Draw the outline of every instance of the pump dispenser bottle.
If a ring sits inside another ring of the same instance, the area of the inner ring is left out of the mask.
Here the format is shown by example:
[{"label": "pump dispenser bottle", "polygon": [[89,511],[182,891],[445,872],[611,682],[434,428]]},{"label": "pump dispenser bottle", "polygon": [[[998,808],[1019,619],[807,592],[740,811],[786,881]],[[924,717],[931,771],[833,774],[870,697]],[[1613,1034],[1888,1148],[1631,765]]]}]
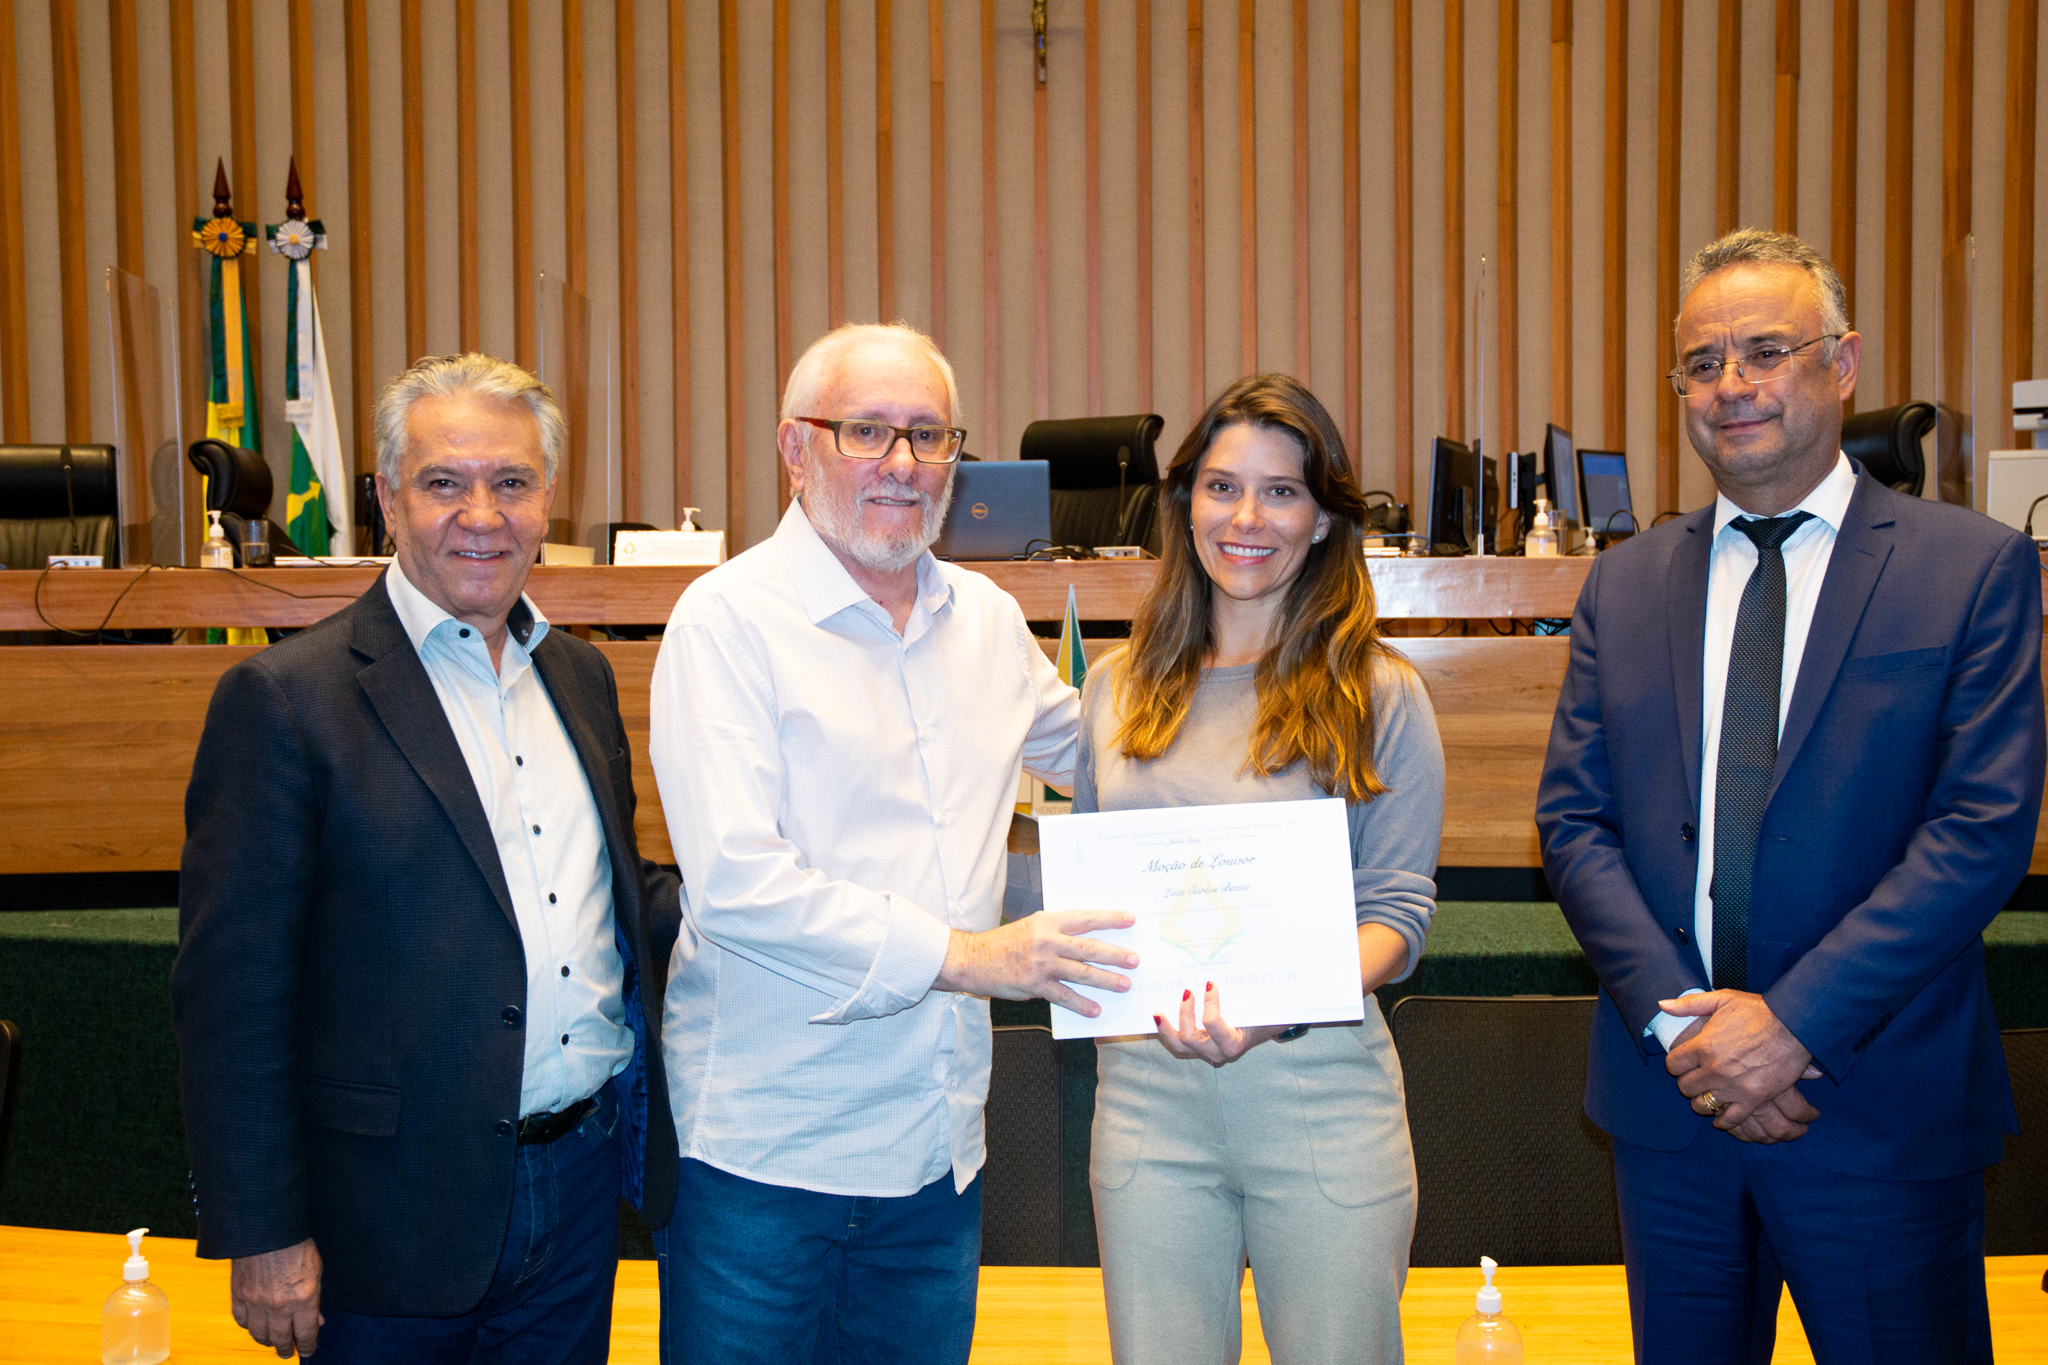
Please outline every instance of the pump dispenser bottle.
[{"label": "pump dispenser bottle", "polygon": [[1455,1361],[1460,1365],[1523,1365],[1523,1347],[1518,1329],[1502,1315],[1503,1302],[1501,1293],[1492,1283],[1498,1265],[1491,1257],[1482,1257],[1480,1263],[1486,1282],[1477,1293],[1474,1314],[1459,1327],[1455,1341]]},{"label": "pump dispenser bottle", "polygon": [[234,565],[233,549],[224,532],[219,511],[209,509],[207,531],[201,547],[201,567],[206,568],[223,568],[232,569]]},{"label": "pump dispenser bottle", "polygon": [[148,1228],[139,1228],[126,1234],[132,1253],[124,1264],[123,1285],[107,1297],[102,1310],[102,1365],[158,1365],[169,1358],[169,1300],[162,1290],[149,1281],[148,1261],[141,1255],[140,1243]]},{"label": "pump dispenser bottle", "polygon": [[1524,554],[1528,557],[1554,557],[1560,554],[1560,548],[1556,520],[1546,499],[1536,498],[1535,511],[1525,541]]}]

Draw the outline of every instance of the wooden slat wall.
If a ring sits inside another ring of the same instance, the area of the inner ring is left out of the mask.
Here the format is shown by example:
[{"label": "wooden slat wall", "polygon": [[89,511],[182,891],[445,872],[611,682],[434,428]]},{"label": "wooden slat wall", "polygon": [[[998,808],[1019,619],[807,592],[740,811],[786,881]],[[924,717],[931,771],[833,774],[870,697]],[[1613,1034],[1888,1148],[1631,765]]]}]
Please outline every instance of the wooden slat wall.
[{"label": "wooden slat wall", "polygon": [[[1550,1],[1531,19],[1518,0],[1414,8],[1411,0],[1187,0],[1160,29],[1153,0],[1054,4],[1047,86],[1027,81],[1030,6],[882,0],[546,0],[61,0],[0,0],[0,438],[110,437],[98,273],[111,264],[144,276],[176,307],[179,382],[165,391],[194,432],[205,347],[201,266],[185,238],[223,158],[242,218],[271,219],[289,152],[330,232],[328,330],[345,435],[369,468],[371,406],[381,381],[420,350],[458,344],[540,359],[539,276],[586,296],[594,345],[562,377],[586,444],[612,434],[624,515],[663,524],[692,502],[740,548],[773,526],[761,462],[787,369],[826,323],[900,313],[949,345],[968,390],[976,453],[1006,458],[1033,416],[1147,409],[1167,416],[1166,447],[1233,372],[1264,364],[1302,372],[1338,412],[1362,477],[1425,514],[1414,473],[1432,434],[1473,435],[1472,358],[1486,355],[1488,444],[1512,449],[1555,420],[1587,443],[1626,449],[1633,395],[1641,504],[1670,508],[1701,483],[1647,357],[1663,368],[1683,257],[1744,211],[1789,229],[1805,221],[1855,293],[1859,245],[1881,276],[1858,323],[1876,369],[1866,405],[1929,390],[1929,357],[1960,352],[1970,320],[1949,306],[1915,348],[1911,306],[1977,215],[1999,210],[1999,290],[1980,275],[1973,342],[2000,360],[1980,367],[1974,399],[1995,445],[2008,383],[2034,366],[2037,158],[2032,125],[2039,0],[2010,0],[1997,12],[2006,60],[1970,70],[1974,0],[1829,0],[1832,21],[1791,0]],[[1938,183],[1910,56],[1941,31],[1941,229],[1930,205],[1914,251],[1914,186]],[[245,259],[253,363],[277,373],[280,260]],[[1521,119],[1521,86],[1548,70],[1548,146]],[[1860,175],[1859,122],[1883,123],[1882,184]],[[1810,76],[1801,25],[1832,36],[1829,66]],[[666,38],[665,102],[638,50]],[[1208,109],[1235,120],[1235,155],[1214,145]],[[1548,247],[1541,270],[1519,270],[1525,227]],[[1971,118],[1970,90],[2004,102],[2006,118]],[[1521,204],[1522,170],[1543,175],[1547,205]],[[1475,321],[1471,286],[1486,256],[1490,305]],[[1417,214],[1416,164],[1445,177]],[[1582,49],[1575,27],[1604,21],[1599,49]],[[1156,216],[1154,169],[1177,209]],[[2003,172],[1972,198],[1979,162]],[[268,421],[282,392],[258,381]],[[1882,70],[1858,70],[1863,37]],[[49,270],[26,267],[45,238]]]}]

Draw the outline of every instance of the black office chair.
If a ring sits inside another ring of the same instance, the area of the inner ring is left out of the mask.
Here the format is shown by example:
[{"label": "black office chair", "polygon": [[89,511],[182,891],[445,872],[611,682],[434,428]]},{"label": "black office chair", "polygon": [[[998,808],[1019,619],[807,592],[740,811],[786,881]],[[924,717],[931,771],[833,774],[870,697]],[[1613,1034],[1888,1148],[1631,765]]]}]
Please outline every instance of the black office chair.
[{"label": "black office chair", "polygon": [[2036,1255],[2048,1252],[2048,1028],[2005,1030],[2001,1035],[2020,1125],[2020,1134],[2005,1137],[2005,1159],[1985,1171],[1985,1255]]},{"label": "black office chair", "polygon": [[242,527],[250,520],[262,520],[269,527],[268,538],[273,555],[300,555],[305,554],[268,515],[274,491],[270,468],[261,453],[207,438],[195,442],[188,448],[188,459],[207,479],[206,510],[222,512],[221,520],[228,539],[235,549],[236,563],[241,564]]},{"label": "black office chair", "polygon": [[1051,536],[1055,544],[1091,548],[1104,545],[1142,545],[1157,554],[1156,489],[1159,473],[1154,447],[1164,422],[1157,414],[1129,415],[1040,421],[1029,424],[1021,435],[1019,459],[1047,461],[1051,496]]},{"label": "black office chair", "polygon": [[0,565],[15,569],[42,569],[51,555],[101,555],[105,568],[119,567],[119,499],[115,457],[112,445],[0,445]]},{"label": "black office chair", "polygon": [[1064,1226],[1062,1146],[1062,1053],[1048,1028],[1034,1024],[995,1028],[989,1096],[985,1112],[986,1160],[981,1176],[983,1187],[982,1265],[1059,1265]]},{"label": "black office chair", "polygon": [[1474,998],[1409,996],[1395,1004],[1388,1021],[1402,1064],[1419,1187],[1418,1218],[1410,1253],[1411,1266],[1472,1266],[1482,1254],[1517,1265],[1614,1264],[1622,1259],[1610,1140],[1582,1114],[1588,1040],[1597,997]]},{"label": "black office chair", "polygon": [[1936,425],[1937,413],[1932,403],[1913,401],[1891,407],[1845,416],[1842,431],[1842,450],[1865,468],[1875,480],[1910,496],[1921,496],[1926,471],[1921,438]]}]

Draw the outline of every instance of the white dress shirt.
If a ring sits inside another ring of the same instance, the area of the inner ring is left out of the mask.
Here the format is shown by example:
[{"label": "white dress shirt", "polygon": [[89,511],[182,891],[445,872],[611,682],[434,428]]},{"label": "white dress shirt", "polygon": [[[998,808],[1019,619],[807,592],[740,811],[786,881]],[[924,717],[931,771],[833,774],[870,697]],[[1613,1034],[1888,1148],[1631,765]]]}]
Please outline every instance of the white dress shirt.
[{"label": "white dress shirt", "polygon": [[[1713,837],[1721,727],[1730,657],[1740,600],[1760,557],[1755,542],[1733,524],[1737,519],[1754,519],[1723,495],[1717,497],[1710,557],[1703,655],[1698,860],[1695,893],[1694,940],[1710,975],[1713,961]],[[1805,499],[1781,516],[1803,511],[1813,516],[1790,535],[1781,547],[1786,570],[1786,610],[1779,712],[1780,734],[1789,708],[1822,583],[1855,487],[1855,470],[1845,455],[1838,454],[1837,462]],[[1691,1020],[1659,1012],[1649,1026],[1668,1050]]]},{"label": "white dress shirt", "polygon": [[693,582],[675,606],[652,679],[650,752],[686,894],[687,918],[674,953],[666,994],[663,1041],[680,1154],[759,1182],[852,1196],[908,1196],[950,1171],[963,1191],[980,1169],[992,1037],[985,999],[931,989],[955,928],[973,933],[997,926],[1019,767],[1052,784],[1070,783],[1077,756],[1078,694],[1059,681],[1014,601],[983,575],[922,557],[916,564],[917,598],[903,630],[860,588],[793,502],[772,538]]},{"label": "white dress shirt", "polygon": [[387,592],[448,718],[490,825],[521,935],[527,975],[521,1116],[557,1111],[593,1094],[631,1061],[633,1037],[625,1017],[622,959],[616,946],[610,856],[587,776],[531,658],[550,626],[526,596],[515,606],[497,670],[480,631],[455,619],[412,586],[395,559],[386,578]]}]

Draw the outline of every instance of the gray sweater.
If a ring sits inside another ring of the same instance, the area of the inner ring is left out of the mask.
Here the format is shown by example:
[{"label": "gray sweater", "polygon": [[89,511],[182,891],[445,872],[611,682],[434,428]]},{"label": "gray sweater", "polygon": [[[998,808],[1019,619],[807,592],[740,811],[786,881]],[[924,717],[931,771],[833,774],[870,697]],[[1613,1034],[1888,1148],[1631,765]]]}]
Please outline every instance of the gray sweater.
[{"label": "gray sweater", "polygon": [[[1256,714],[1255,664],[1205,670],[1179,735],[1167,753],[1150,763],[1127,759],[1112,743],[1120,718],[1114,705],[1114,679],[1125,653],[1118,649],[1091,668],[1084,685],[1081,750],[1073,803],[1074,813],[1322,798],[1331,794],[1314,783],[1301,763],[1265,778],[1251,773],[1246,766],[1251,727]],[[1409,976],[1420,957],[1435,909],[1434,881],[1444,814],[1444,761],[1432,707],[1418,674],[1404,661],[1388,657],[1375,684],[1374,763],[1387,792],[1369,802],[1348,805],[1357,922],[1382,924],[1401,934],[1409,948],[1408,961],[1396,980]]]}]

